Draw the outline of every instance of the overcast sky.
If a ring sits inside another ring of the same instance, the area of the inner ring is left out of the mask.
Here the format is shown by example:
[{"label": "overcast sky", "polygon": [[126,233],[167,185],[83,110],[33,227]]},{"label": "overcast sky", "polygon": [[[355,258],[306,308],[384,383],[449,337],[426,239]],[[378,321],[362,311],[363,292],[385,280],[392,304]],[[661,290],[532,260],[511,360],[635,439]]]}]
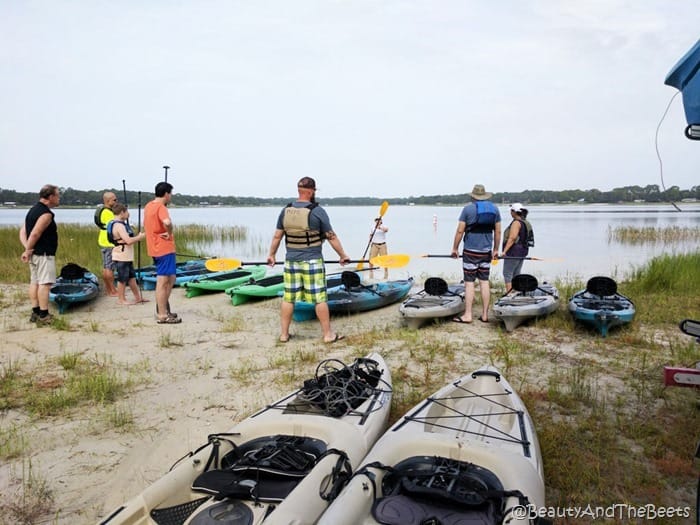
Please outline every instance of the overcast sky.
[{"label": "overcast sky", "polygon": [[[151,191],[169,165],[168,179],[179,193],[271,197],[295,195],[296,180],[303,176],[315,177],[320,196],[401,197],[469,192],[475,183],[484,183],[488,191],[520,191],[528,189],[609,189],[629,185],[662,184],[654,140],[657,126],[675,90],[662,84],[668,72],[700,37],[700,3],[696,0],[322,0],[122,0],[0,0],[0,187],[35,192],[46,182],[84,190],[111,187]],[[689,188],[700,183],[700,143],[685,139],[682,100],[678,95],[659,131],[665,185]]]}]

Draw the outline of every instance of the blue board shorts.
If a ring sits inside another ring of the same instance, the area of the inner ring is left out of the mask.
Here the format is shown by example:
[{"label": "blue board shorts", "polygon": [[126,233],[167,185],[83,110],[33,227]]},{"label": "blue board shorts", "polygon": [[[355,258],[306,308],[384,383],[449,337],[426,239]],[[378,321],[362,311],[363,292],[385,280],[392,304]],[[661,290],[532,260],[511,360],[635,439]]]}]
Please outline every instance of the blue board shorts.
[{"label": "blue board shorts", "polygon": [[283,302],[293,303],[302,301],[314,304],[327,302],[325,266],[322,258],[308,261],[285,261],[283,281],[284,281],[284,291]]},{"label": "blue board shorts", "polygon": [[156,276],[169,276],[176,275],[176,255],[173,253],[165,255],[158,257],[154,257],[154,261],[156,268]]}]

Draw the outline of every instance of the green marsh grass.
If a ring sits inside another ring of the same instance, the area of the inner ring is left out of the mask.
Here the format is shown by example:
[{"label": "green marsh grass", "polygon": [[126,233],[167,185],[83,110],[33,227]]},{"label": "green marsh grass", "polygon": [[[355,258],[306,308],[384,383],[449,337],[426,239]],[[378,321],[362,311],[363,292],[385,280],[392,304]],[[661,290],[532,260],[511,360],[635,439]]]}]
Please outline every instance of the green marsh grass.
[{"label": "green marsh grass", "polygon": [[689,227],[671,226],[660,228],[652,227],[619,226],[614,228],[608,226],[608,242],[616,242],[624,244],[668,243],[680,243],[700,240],[700,227]]},{"label": "green marsh grass", "polygon": [[[93,225],[58,222],[59,247],[56,257],[57,270],[69,262],[75,262],[101,277],[102,260],[97,241],[98,229]],[[221,226],[177,225],[175,231],[178,253],[190,253],[197,246],[213,242],[228,243],[244,240],[247,236],[247,228],[238,226],[225,227]],[[22,247],[19,241],[19,225],[15,226],[0,226],[0,273],[5,283],[22,283],[28,280],[28,270],[26,265],[20,261]],[[141,243],[142,259],[150,261],[146,254],[145,243]],[[190,257],[180,257],[179,260],[185,260]]]}]

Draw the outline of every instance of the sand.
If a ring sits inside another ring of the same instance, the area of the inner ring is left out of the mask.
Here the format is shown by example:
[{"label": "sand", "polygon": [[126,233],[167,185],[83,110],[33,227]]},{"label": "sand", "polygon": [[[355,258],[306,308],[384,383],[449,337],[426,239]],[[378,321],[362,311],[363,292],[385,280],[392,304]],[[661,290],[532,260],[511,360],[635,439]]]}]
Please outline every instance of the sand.
[{"label": "sand", "polygon": [[[31,325],[24,286],[4,286],[2,312],[3,338],[0,362],[5,370],[14,367],[33,371],[36,388],[53,388],[65,375],[56,358],[71,352],[98,363],[109,363],[126,378],[132,378],[136,385],[113,404],[84,406],[61,416],[29,419],[21,410],[5,411],[0,427],[5,432],[17,424],[25,437],[24,466],[30,458],[33,473],[45,481],[54,498],[52,523],[67,524],[95,523],[165,473],[177,459],[206,442],[209,433],[225,431],[249,414],[301,384],[279,378],[291,371],[300,378],[311,377],[319,360],[333,356],[347,362],[372,350],[380,351],[393,370],[409,364],[420,379],[424,374],[419,363],[413,361],[405,340],[374,342],[364,334],[401,326],[396,305],[368,313],[333,320],[333,328],[347,338],[331,345],[323,344],[318,321],[292,324],[293,340],[285,344],[278,343],[280,298],[233,307],[224,293],[186,299],[182,289],[174,289],[171,306],[184,320],[178,325],[158,325],[154,319],[154,292],[145,291],[143,296],[151,302],[130,306],[118,306],[114,297],[101,296],[92,303],[70,309],[61,317],[70,325],[68,330]],[[497,330],[484,324],[462,325],[448,323],[421,331],[423,338],[461,346],[467,333],[472,346],[476,340],[486,342],[497,337]],[[0,497],[15,501],[24,478],[22,457],[0,465]],[[467,372],[485,363],[484,358],[465,353],[447,367]],[[123,428],[110,423],[108,416],[117,409],[132,415],[134,424]],[[299,353],[315,355],[316,359],[298,359]]]}]

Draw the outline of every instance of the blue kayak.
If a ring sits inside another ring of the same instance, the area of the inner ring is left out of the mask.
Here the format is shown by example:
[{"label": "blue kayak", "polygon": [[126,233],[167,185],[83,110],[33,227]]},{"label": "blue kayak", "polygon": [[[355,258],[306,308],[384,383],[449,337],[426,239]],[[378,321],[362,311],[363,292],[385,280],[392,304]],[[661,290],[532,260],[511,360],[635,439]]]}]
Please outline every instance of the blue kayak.
[{"label": "blue kayak", "polygon": [[96,298],[99,294],[99,285],[98,278],[91,272],[87,271],[80,277],[70,279],[62,277],[57,278],[55,284],[51,287],[48,299],[58,307],[59,313],[63,314],[69,306],[90,301]]},{"label": "blue kayak", "polygon": [[586,288],[574,294],[569,301],[569,310],[575,320],[594,328],[605,338],[610,328],[628,324],[633,320],[636,310],[632,301],[625,296],[617,293],[617,284],[612,278],[600,276],[589,279]]},{"label": "blue kayak", "polygon": [[[369,285],[362,285],[359,276],[353,272],[344,272],[342,279],[344,283],[339,286],[328,289],[328,305],[331,315],[358,313],[376,309],[399,302],[407,296],[413,284],[413,279],[388,281]],[[310,320],[316,317],[314,304],[305,302],[298,302],[294,304],[293,319],[298,322]],[[354,276],[349,278],[347,274]]]}]

